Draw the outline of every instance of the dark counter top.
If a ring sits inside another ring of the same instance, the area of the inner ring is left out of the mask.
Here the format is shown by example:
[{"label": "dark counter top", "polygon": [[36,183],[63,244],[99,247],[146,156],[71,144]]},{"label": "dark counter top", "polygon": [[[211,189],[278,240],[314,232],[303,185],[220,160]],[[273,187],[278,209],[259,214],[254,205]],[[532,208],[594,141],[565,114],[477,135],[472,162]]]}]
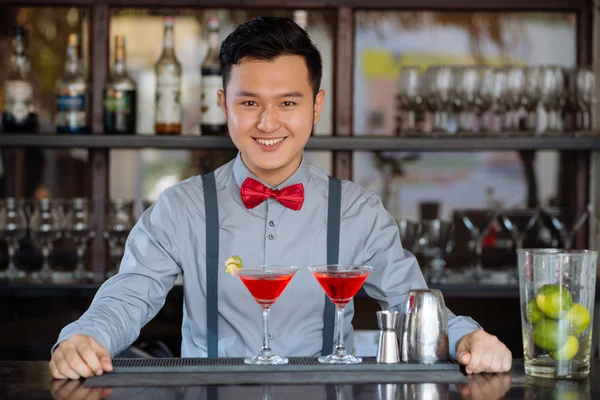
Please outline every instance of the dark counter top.
[{"label": "dark counter top", "polygon": [[84,381],[52,381],[49,372],[47,362],[0,362],[0,399],[36,399],[95,400],[103,398],[132,400],[171,399],[220,400],[241,399],[280,400],[311,399],[334,400],[357,400],[376,399],[380,400],[419,399],[462,399],[483,400],[506,399],[524,399],[591,400],[600,398],[600,360],[596,359],[592,362],[592,369],[589,379],[577,381],[545,379],[525,377],[522,359],[515,359],[511,373],[502,374],[482,374],[469,377],[469,384],[459,385],[442,383],[430,384],[383,384],[335,385],[335,375],[331,376],[331,384],[321,385],[248,386],[133,387],[121,388],[87,388]]}]

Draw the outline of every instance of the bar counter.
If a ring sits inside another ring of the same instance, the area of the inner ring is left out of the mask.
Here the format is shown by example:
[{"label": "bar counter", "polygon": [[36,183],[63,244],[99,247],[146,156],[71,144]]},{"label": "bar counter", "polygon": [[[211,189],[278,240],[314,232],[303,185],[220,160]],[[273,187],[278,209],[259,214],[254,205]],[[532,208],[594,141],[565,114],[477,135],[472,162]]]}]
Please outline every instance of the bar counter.
[{"label": "bar counter", "polygon": [[419,399],[471,399],[475,400],[518,399],[592,400],[600,398],[600,359],[593,360],[590,378],[583,380],[559,380],[525,377],[522,359],[514,359],[511,373],[501,374],[482,374],[468,377],[469,384],[429,383],[380,384],[336,384],[336,377],[332,375],[330,379],[331,383],[326,385],[212,386],[163,386],[100,388],[88,388],[84,380],[78,381],[52,381],[46,361],[25,362],[0,362],[0,399],[19,399],[23,400],[34,399],[96,400],[102,398],[136,400],[159,399],[230,400],[237,399],[284,400],[307,399],[340,400],[359,400],[376,399],[380,400]]}]

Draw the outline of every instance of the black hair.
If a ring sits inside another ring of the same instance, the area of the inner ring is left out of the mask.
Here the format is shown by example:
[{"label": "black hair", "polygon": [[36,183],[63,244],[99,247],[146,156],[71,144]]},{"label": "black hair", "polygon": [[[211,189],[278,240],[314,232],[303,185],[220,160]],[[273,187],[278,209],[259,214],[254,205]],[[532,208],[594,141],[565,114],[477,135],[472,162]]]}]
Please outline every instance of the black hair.
[{"label": "black hair", "polygon": [[229,83],[232,67],[245,59],[272,61],[282,55],[298,55],[304,58],[308,71],[308,77],[314,96],[319,92],[322,76],[322,60],[320,52],[313,43],[306,31],[290,19],[279,17],[258,17],[239,26],[222,42],[219,56],[222,68],[223,88]]}]

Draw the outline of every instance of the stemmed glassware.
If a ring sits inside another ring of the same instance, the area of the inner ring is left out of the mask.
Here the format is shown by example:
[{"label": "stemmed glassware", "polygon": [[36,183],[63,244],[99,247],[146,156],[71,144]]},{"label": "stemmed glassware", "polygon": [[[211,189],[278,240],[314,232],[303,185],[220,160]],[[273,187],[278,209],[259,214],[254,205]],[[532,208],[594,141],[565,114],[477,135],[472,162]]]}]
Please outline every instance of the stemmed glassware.
[{"label": "stemmed glassware", "polygon": [[52,270],[49,261],[49,255],[53,248],[55,241],[59,239],[62,235],[61,223],[56,210],[56,206],[54,202],[47,198],[36,201],[30,223],[30,227],[33,239],[39,244],[42,250],[43,262],[42,270],[31,275],[34,280],[50,281],[52,278]]},{"label": "stemmed glassware", "polygon": [[[539,209],[517,209],[515,210],[506,210],[502,212],[501,219],[505,227],[510,233],[517,252],[523,248],[523,243],[527,233],[530,230],[536,225],[539,217]],[[514,280],[518,280],[518,270],[514,269],[511,272],[510,277]]]},{"label": "stemmed glassware", "polygon": [[489,233],[492,222],[496,219],[496,212],[492,210],[457,210],[457,212],[464,224],[470,232],[475,242],[475,263],[474,268],[468,271],[466,275],[478,280],[485,277],[486,275],[483,270],[482,262],[483,244],[485,236]]},{"label": "stemmed glassware", "polygon": [[588,209],[574,213],[566,212],[568,211],[555,208],[547,208],[543,211],[549,219],[561,238],[561,242],[565,249],[571,249],[573,246],[573,242],[576,235],[579,230],[584,224],[589,217],[591,213],[590,209]]},{"label": "stemmed glassware", "polygon": [[541,77],[541,71],[539,67],[529,67],[524,69],[525,73],[525,84],[521,101],[526,114],[524,130],[532,132],[537,131],[539,119],[538,110],[538,105],[540,97]]},{"label": "stemmed glassware", "polygon": [[93,279],[93,274],[85,270],[85,263],[84,259],[89,241],[95,237],[95,233],[92,228],[90,220],[89,204],[87,199],[81,198],[76,198],[71,201],[71,206],[66,217],[66,227],[65,232],[67,237],[73,241],[77,249],[77,266],[73,274],[73,278],[77,281]]},{"label": "stemmed glassware", "polygon": [[337,313],[336,314],[337,336],[333,354],[320,356],[318,361],[325,364],[354,364],[361,363],[363,359],[347,354],[344,343],[343,320],[346,305],[351,301],[371,272],[373,268],[369,266],[359,265],[352,265],[330,264],[331,265],[311,266],[309,269],[322,287],[331,301],[335,304]]},{"label": "stemmed glassware", "polygon": [[575,80],[576,84],[576,101],[579,110],[578,115],[578,126],[585,131],[591,129],[591,119],[592,107],[596,104],[595,89],[595,75],[592,71],[585,69],[578,69],[576,72],[576,76]]},{"label": "stemmed glassware", "polygon": [[523,68],[519,67],[508,67],[506,70],[507,77],[506,82],[506,99],[508,107],[506,127],[508,130],[518,131],[520,127],[520,112],[522,105],[522,98],[525,87],[525,76]]},{"label": "stemmed glassware", "polygon": [[255,300],[262,307],[263,332],[262,347],[259,355],[245,359],[245,364],[258,365],[273,365],[286,364],[288,359],[273,353],[270,347],[269,320],[270,308],[276,301],[287,286],[298,269],[297,267],[284,265],[260,265],[241,268],[235,272],[240,278]]},{"label": "stemmed glassware", "polygon": [[479,89],[479,71],[475,66],[454,67],[455,75],[454,87],[455,107],[459,113],[458,126],[458,132],[470,134],[474,132],[473,113],[476,107],[476,96]]},{"label": "stemmed glassware", "polygon": [[453,99],[452,95],[453,87],[453,75],[451,67],[445,66],[435,66],[428,69],[426,73],[425,86],[426,88],[425,93],[427,94],[429,107],[433,114],[433,122],[432,133],[448,133],[447,124],[448,126],[448,111],[450,111],[453,104]]},{"label": "stemmed glassware", "polygon": [[133,202],[118,198],[112,201],[110,207],[107,219],[107,226],[104,235],[109,245],[109,251],[111,263],[111,267],[107,273],[108,278],[118,273],[120,264],[124,253],[125,244],[128,236],[133,226],[133,219],[132,212]]},{"label": "stemmed glassware", "polygon": [[398,225],[402,247],[408,251],[413,252],[418,234],[419,228],[419,224],[413,221],[405,219],[401,219],[396,221]]},{"label": "stemmed glassware", "polygon": [[15,262],[15,256],[19,249],[19,243],[25,237],[27,228],[27,221],[24,210],[24,201],[13,198],[6,198],[5,201],[0,203],[0,236],[3,236],[7,243],[8,251],[8,267],[4,273],[4,277],[9,280],[25,279],[26,275],[25,271],[18,269]]},{"label": "stemmed glassware", "polygon": [[404,67],[400,70],[398,82],[399,96],[400,102],[407,116],[407,128],[400,132],[407,134],[416,133],[415,118],[416,112],[423,105],[423,99],[421,95],[421,83],[419,67]]},{"label": "stemmed glassware", "polygon": [[427,275],[431,283],[443,283],[447,276],[445,256],[450,251],[449,246],[453,232],[454,224],[450,221],[444,221],[437,218],[432,220],[423,220],[420,224],[420,235],[418,245],[420,252],[428,261],[428,271]]}]

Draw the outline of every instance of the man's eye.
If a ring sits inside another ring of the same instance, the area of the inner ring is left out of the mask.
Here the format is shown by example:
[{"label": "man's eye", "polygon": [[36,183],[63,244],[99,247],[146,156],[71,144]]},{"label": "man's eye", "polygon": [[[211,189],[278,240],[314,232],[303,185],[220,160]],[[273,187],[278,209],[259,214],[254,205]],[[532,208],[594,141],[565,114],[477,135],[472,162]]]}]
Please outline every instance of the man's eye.
[{"label": "man's eye", "polygon": [[246,106],[248,106],[252,107],[256,105],[257,104],[253,101],[244,101],[242,104]]},{"label": "man's eye", "polygon": [[289,107],[295,105],[295,103],[290,101],[285,101],[284,103],[283,101],[283,106],[285,107]]}]

